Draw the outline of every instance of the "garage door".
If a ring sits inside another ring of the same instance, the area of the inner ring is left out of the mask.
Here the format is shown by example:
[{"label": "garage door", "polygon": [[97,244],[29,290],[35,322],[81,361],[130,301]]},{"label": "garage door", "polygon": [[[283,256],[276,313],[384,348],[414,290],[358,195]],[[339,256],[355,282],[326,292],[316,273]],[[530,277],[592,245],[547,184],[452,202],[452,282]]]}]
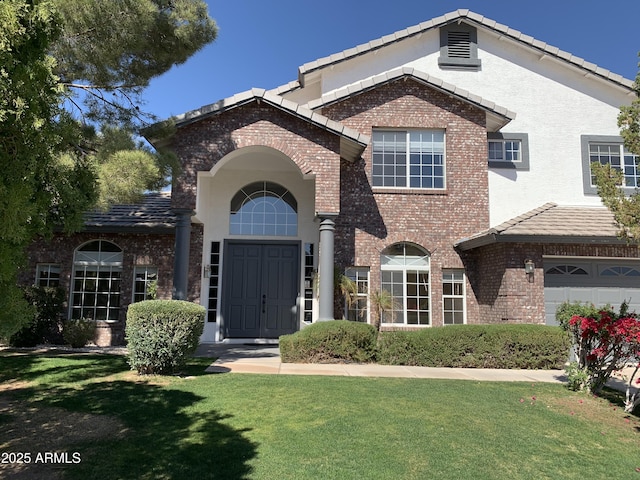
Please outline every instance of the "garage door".
[{"label": "garage door", "polygon": [[623,261],[557,258],[544,260],[545,278],[545,312],[547,325],[557,325],[555,314],[557,307],[565,301],[576,301],[592,303],[597,306],[610,304],[617,310],[623,301],[628,301],[631,310],[640,313],[640,261],[626,259]]}]

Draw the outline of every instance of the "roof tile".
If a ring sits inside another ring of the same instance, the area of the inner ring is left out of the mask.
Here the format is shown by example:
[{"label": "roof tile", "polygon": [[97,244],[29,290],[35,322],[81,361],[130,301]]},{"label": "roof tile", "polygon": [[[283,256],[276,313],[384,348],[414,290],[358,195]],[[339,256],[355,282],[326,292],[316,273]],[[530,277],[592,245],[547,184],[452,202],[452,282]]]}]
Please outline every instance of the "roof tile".
[{"label": "roof tile", "polygon": [[171,229],[175,227],[176,222],[176,218],[171,209],[171,194],[167,192],[160,193],[152,193],[145,195],[142,201],[137,204],[131,204],[113,205],[109,210],[105,212],[97,210],[86,214],[85,219],[85,227],[90,228],[110,228],[121,229],[132,228],[136,229],[157,228],[164,228]]}]

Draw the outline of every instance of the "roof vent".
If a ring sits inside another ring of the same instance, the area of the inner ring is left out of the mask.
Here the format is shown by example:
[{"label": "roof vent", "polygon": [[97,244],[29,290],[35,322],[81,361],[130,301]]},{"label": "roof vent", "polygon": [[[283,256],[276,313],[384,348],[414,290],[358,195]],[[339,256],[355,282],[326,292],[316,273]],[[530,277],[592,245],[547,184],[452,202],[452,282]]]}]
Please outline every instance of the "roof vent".
[{"label": "roof vent", "polygon": [[475,27],[464,23],[454,23],[441,27],[440,32],[440,39],[441,43],[440,48],[439,67],[444,68],[472,69],[478,70],[481,64],[481,62],[477,55],[477,31]]},{"label": "roof vent", "polygon": [[470,32],[452,31],[448,31],[447,34],[448,58],[471,58],[471,47]]}]

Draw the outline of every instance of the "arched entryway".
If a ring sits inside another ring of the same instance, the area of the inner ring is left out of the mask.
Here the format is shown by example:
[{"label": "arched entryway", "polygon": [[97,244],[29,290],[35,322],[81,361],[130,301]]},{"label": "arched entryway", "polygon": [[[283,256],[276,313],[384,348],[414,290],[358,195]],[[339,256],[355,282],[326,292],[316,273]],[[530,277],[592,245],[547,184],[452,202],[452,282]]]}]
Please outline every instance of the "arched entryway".
[{"label": "arched entryway", "polygon": [[315,177],[303,174],[295,163],[283,153],[268,147],[253,146],[237,150],[223,159],[211,171],[199,174],[196,219],[203,224],[203,261],[206,278],[203,283],[203,303],[209,308],[203,341],[276,339],[281,335],[295,332],[313,318],[317,303],[313,283],[318,261],[319,227],[315,217]]},{"label": "arched entryway", "polygon": [[224,338],[274,338],[297,331],[299,322],[298,301],[300,286],[300,247],[298,241],[267,239],[281,237],[297,237],[298,223],[297,200],[287,189],[278,183],[267,181],[258,181],[244,186],[233,196],[230,206],[230,235],[252,236],[252,240],[228,239],[225,246],[226,261],[222,279],[225,283],[223,302]]}]

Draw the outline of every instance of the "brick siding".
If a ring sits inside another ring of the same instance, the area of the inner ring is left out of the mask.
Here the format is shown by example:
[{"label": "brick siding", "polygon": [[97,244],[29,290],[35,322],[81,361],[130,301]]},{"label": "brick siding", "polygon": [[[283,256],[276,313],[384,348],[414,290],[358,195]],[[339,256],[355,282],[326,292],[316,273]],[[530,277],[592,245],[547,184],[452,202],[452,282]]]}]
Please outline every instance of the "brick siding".
[{"label": "brick siding", "polygon": [[255,102],[181,128],[172,146],[182,163],[182,174],[174,183],[172,193],[173,207],[195,208],[197,181],[197,172],[210,170],[229,153],[244,147],[256,146],[271,147],[287,155],[300,169],[303,174],[314,174],[316,178],[316,210],[323,212],[338,212],[340,201],[339,185],[335,180],[340,174],[339,137],[292,115],[281,111],[271,106]]},{"label": "brick siding", "polygon": [[[463,268],[460,257],[453,247],[455,241],[485,229],[489,226],[487,143],[484,111],[411,80],[399,80],[323,109],[323,114],[367,135],[371,135],[374,128],[444,129],[446,133],[446,191],[400,190],[377,189],[371,186],[371,145],[365,150],[362,161],[352,163],[344,162],[341,171],[341,211],[336,223],[336,262],[342,266],[370,266],[370,291],[380,289],[380,254],[387,247],[398,242],[410,242],[425,248],[431,255],[431,296],[432,325],[442,325],[442,268]],[[472,290],[467,288],[467,314],[469,323],[479,322],[478,309]]]},{"label": "brick siding", "polygon": [[[133,297],[134,266],[153,266],[158,268],[158,298],[169,299],[172,295],[174,248],[174,236],[170,234],[153,234],[95,233],[86,232],[70,235],[56,234],[49,240],[42,239],[34,242],[27,251],[28,262],[18,278],[21,284],[33,284],[36,279],[36,268],[38,263],[60,264],[60,285],[67,293],[67,302],[70,298],[74,252],[79,247],[89,241],[96,240],[106,240],[119,246],[123,251],[123,260],[121,290],[121,305],[118,322],[97,322],[97,332],[95,343],[100,346],[124,344],[124,329],[126,318],[126,310]],[[192,245],[193,262],[200,246]],[[190,294],[195,298],[195,287],[190,290]],[[68,315],[68,303],[63,314]],[[196,262],[200,265],[200,257]],[[195,241],[199,236],[195,234]]]}]

